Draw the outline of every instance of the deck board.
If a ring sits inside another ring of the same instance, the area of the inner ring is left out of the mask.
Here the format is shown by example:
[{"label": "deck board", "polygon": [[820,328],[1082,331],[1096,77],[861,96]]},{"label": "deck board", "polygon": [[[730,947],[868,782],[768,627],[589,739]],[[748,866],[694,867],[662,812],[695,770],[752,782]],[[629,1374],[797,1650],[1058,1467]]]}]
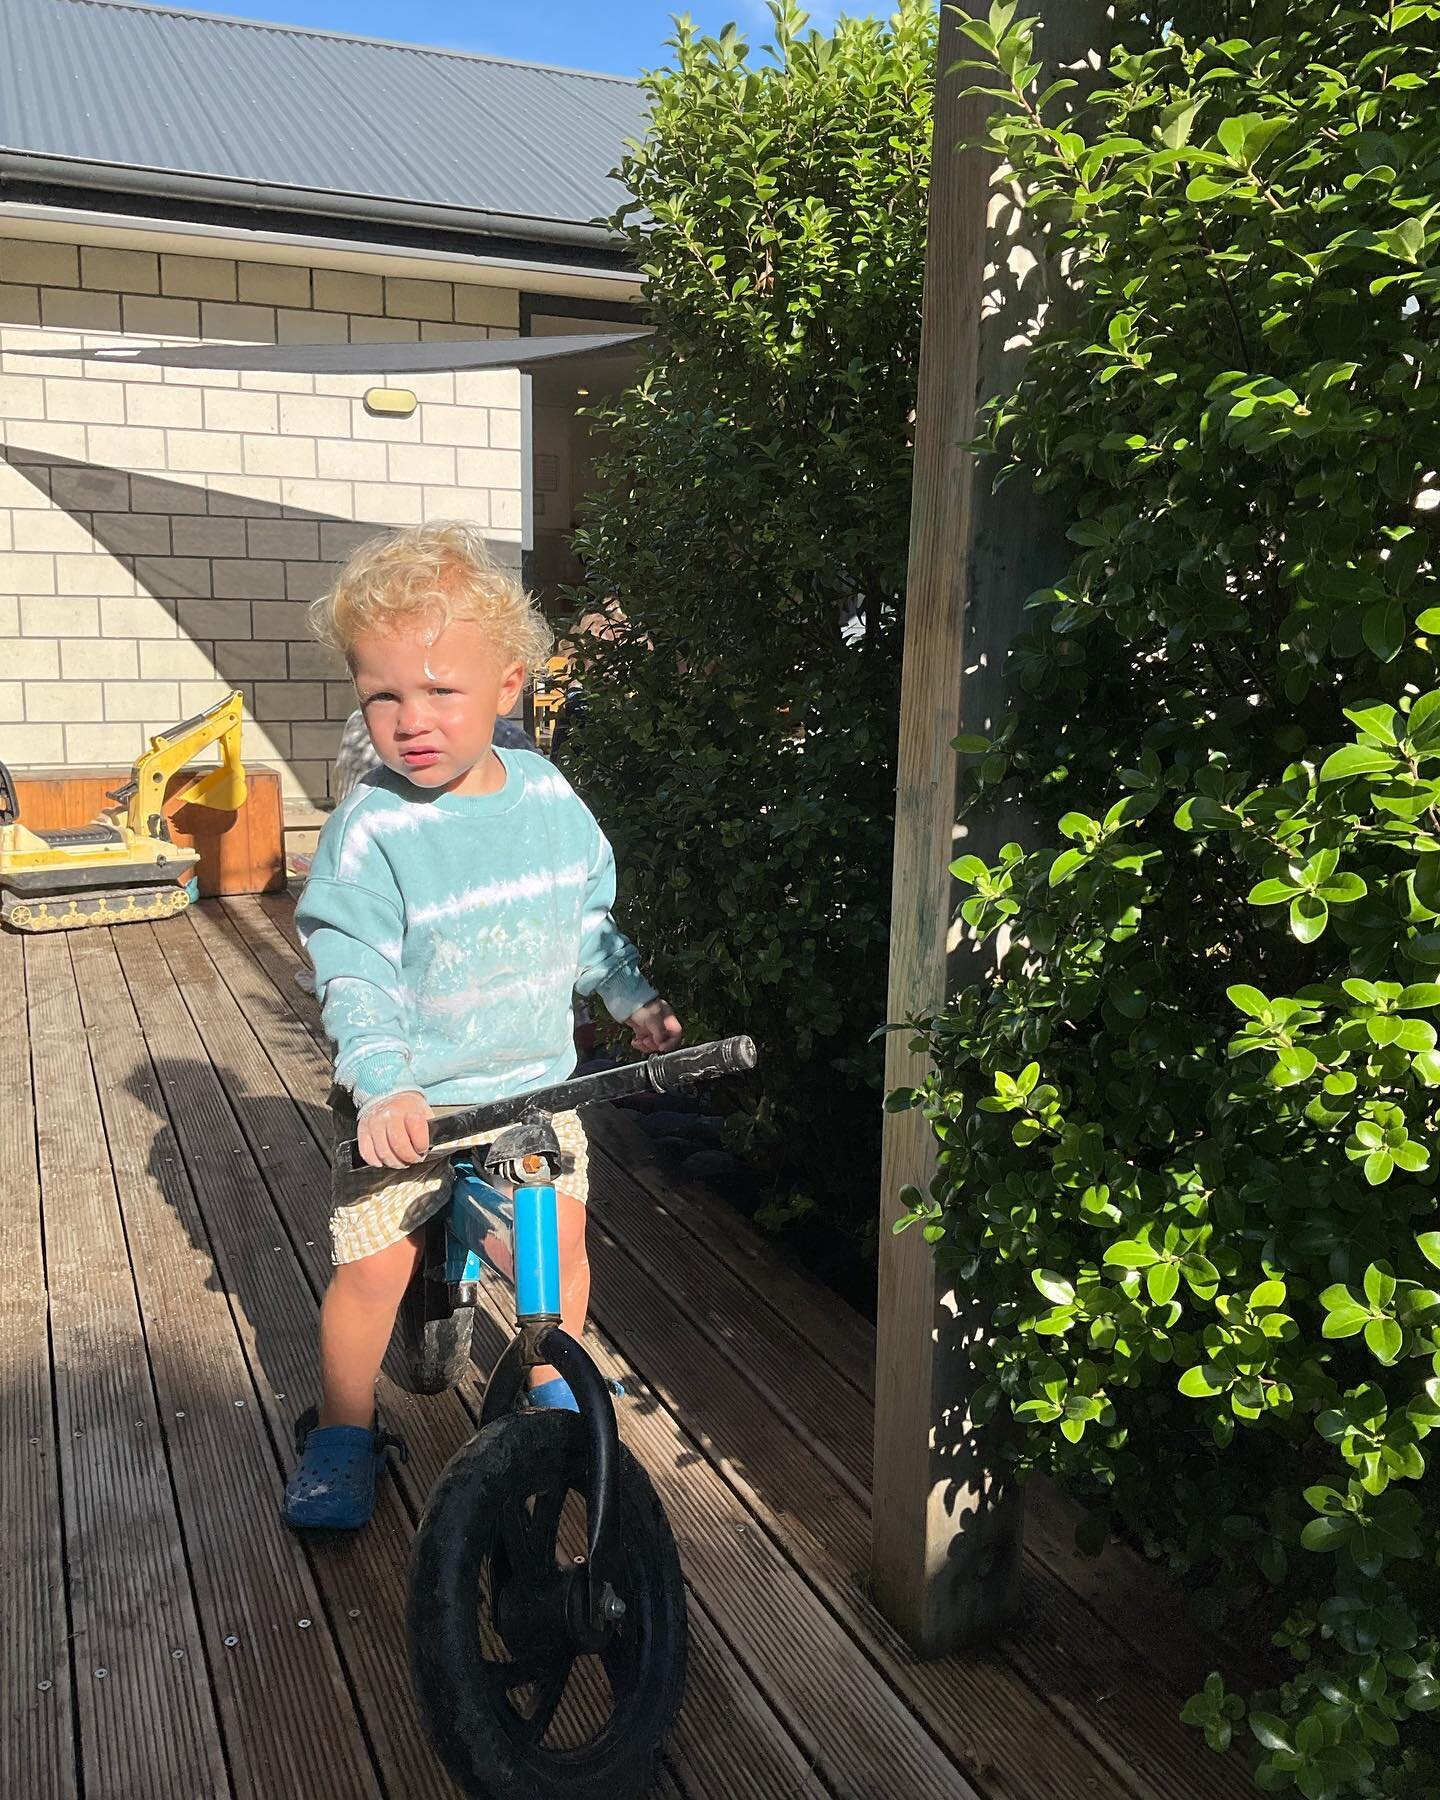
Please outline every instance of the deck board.
[{"label": "deck board", "polygon": [[[314,1189],[317,1171],[296,1150],[311,1145],[287,1097],[271,1089],[249,1061],[234,1009],[222,1007],[192,950],[199,947],[184,915],[166,929],[132,926],[152,939],[132,988],[156,1059],[197,1192],[204,1194],[218,1271],[242,1311],[271,1424],[286,1470],[293,1464],[293,1418],[313,1397],[321,1240],[305,1241],[273,1205],[275,1189],[301,1196]],[[387,1794],[441,1800],[453,1791],[420,1732],[404,1664],[404,1609],[408,1543],[414,1515],[401,1480],[381,1483],[375,1525],[352,1540],[313,1545],[311,1560]],[[298,1230],[318,1229],[309,1206]],[[279,1476],[266,1512],[277,1516]]]},{"label": "deck board", "polygon": [[[55,1427],[33,1085],[26,1033],[10,1032],[16,1053],[0,1058],[0,1168],[4,1173],[4,1204],[0,1208],[0,1363],[6,1374],[0,1393],[0,1504],[7,1538],[0,1582],[0,1661],[5,1671],[0,1750],[0,1794],[32,1794],[35,1800],[75,1800],[74,1686],[68,1642],[60,1478]],[[0,993],[11,997],[12,1018],[26,1015],[22,941],[0,932]]]},{"label": "deck board", "polygon": [[231,1790],[151,1374],[122,1216],[109,1161],[68,942],[60,935],[26,942],[25,959],[39,1152],[83,1786],[87,1800],[117,1800],[143,1792],[157,1800],[192,1800],[197,1793],[229,1796]]},{"label": "deck board", "polygon": [[[297,1795],[335,1789],[359,1796],[376,1792],[365,1736],[353,1714],[334,1705],[344,1686],[342,1666],[302,1546],[274,1525],[278,1461],[226,1294],[215,1280],[211,1245],[114,948],[104,933],[86,932],[74,940],[73,956],[109,1146],[146,1325],[148,1346],[195,1588],[237,1796],[266,1796],[281,1782]],[[312,1720],[330,1712],[332,1728],[317,1738]]]},{"label": "deck board", "polygon": [[[352,1800],[450,1800],[453,1791],[421,1736],[404,1667],[403,1612],[409,1541],[429,1487],[475,1424],[479,1370],[453,1395],[421,1401],[381,1378],[385,1422],[411,1444],[369,1530],[340,1545],[296,1541],[276,1516],[294,1414],[314,1396],[317,1305],[328,1276],[328,1060],[315,999],[294,983],[300,958],[285,897],[210,902],[170,922],[27,941],[0,935],[0,983],[30,998],[29,1035],[0,1048],[0,1146],[10,1204],[0,1212],[0,1344],[9,1376],[0,1411],[5,1449],[7,1707],[0,1714],[2,1791],[50,1800],[291,1800],[302,1791]],[[621,1432],[657,1485],[675,1526],[691,1595],[692,1661],[687,1703],[655,1792],[666,1800],[1223,1800],[1253,1792],[1238,1765],[1215,1758],[1175,1722],[1179,1698],[1201,1652],[1143,1608],[1151,1573],[1123,1554],[1077,1563],[1065,1505],[1042,1493],[1026,1569],[1026,1616],[993,1652],[919,1664],[871,1605],[867,1570],[873,1329],[704,1190],[668,1173],[630,1120],[607,1112],[594,1135],[595,1357],[606,1374],[624,1380]],[[476,1361],[492,1358],[509,1330],[501,1295],[484,1293]],[[116,1668],[94,1677],[101,1643]]]}]

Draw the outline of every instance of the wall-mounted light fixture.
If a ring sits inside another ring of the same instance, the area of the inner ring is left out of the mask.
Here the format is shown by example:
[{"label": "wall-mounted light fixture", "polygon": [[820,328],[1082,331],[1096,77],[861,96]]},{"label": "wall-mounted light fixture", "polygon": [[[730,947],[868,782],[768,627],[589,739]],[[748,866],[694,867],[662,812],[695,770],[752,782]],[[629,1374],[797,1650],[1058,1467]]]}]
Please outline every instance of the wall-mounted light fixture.
[{"label": "wall-mounted light fixture", "polygon": [[366,391],[363,397],[364,409],[373,416],[397,418],[407,418],[415,412],[418,403],[416,394],[411,390],[377,387]]}]

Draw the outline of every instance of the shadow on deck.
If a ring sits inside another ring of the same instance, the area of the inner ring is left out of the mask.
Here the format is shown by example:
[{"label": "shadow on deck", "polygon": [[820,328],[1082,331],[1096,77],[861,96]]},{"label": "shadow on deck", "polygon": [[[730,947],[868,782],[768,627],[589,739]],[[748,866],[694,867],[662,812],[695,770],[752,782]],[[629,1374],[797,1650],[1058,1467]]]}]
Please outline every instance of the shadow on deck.
[{"label": "shadow on deck", "polygon": [[[404,1666],[403,1609],[408,1541],[431,1484],[475,1424],[480,1387],[424,1401],[383,1383],[385,1421],[411,1448],[369,1529],[345,1544],[300,1544],[277,1520],[294,1414],[313,1396],[316,1309],[328,1273],[327,1061],[313,1002],[298,987],[288,901],[211,902],[165,924],[0,941],[0,982],[13,1022],[0,1055],[0,1397],[6,1673],[0,1792],[33,1800],[301,1800],[445,1800],[454,1793],[419,1732]],[[685,1800],[1229,1800],[1254,1792],[1240,1763],[1212,1756],[1176,1716],[1209,1659],[1140,1566],[1118,1551],[1084,1563],[1055,1497],[1032,1492],[1022,1619],[991,1652],[917,1663],[867,1598],[873,1334],[867,1323],[778,1257],[735,1213],[659,1169],[631,1122],[610,1110],[592,1122],[593,1350],[605,1373],[624,1380],[621,1433],[651,1474],[673,1522],[691,1594],[692,1656],[688,1701],[657,1794]],[[507,1335],[501,1310],[483,1312],[476,1355],[487,1362]]]}]

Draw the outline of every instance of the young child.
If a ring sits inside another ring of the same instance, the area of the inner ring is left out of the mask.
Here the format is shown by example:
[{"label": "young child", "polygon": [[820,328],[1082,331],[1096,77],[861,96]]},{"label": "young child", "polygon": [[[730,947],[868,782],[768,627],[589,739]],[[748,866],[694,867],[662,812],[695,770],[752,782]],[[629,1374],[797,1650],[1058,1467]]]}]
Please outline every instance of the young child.
[{"label": "young child", "polygon": [[[445,1113],[560,1082],[574,1070],[572,995],[597,995],[644,1052],[670,1050],[681,1040],[680,1022],[640,972],[636,951],[611,918],[616,876],[610,847],[587,808],[541,755],[492,746],[493,730],[549,647],[550,631],[515,578],[492,561],[479,530],[464,523],[434,523],[381,537],[358,550],[312,613],[317,636],[344,651],[380,768],[361,780],[324,826],[297,914],[335,1054],[334,1116],[337,1140],[357,1136],[366,1170],[332,1175],[333,1276],[320,1315],[321,1408],[285,1494],[283,1516],[292,1527],[357,1528],[370,1518],[385,1444],[376,1422],[374,1385],[419,1249],[419,1228],[447,1202],[451,1174],[445,1157],[427,1162],[431,1120]],[[588,1308],[589,1269],[585,1254],[585,1140],[577,1115],[554,1120],[566,1160],[559,1197],[563,1326],[578,1337]],[[574,1407],[567,1385],[550,1369],[532,1376],[530,1404]]]}]

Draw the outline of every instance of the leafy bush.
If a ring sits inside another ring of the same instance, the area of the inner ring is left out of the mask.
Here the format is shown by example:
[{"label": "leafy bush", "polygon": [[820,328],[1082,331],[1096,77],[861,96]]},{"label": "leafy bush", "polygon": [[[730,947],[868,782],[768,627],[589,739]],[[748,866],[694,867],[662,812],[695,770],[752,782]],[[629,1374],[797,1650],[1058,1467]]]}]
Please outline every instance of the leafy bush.
[{"label": "leafy bush", "polygon": [[1023,1465],[1048,1465],[1093,1499],[1097,1513],[1228,1607],[1233,1629],[1272,1635],[1279,1652],[1274,1690],[1231,1696],[1218,1674],[1186,1712],[1220,1748],[1246,1716],[1259,1787],[1319,1799],[1440,1792],[1430,1714],[1440,1703],[1440,1517],[1429,1436],[1440,1423],[1440,1245],[1435,1194],[1440,984],[1440,607],[1435,572],[1440,380],[1435,321],[1440,289],[1440,10],[1295,0],[1284,8],[1188,8],[1175,32],[1130,18],[1096,95],[1078,106],[1010,5],[967,27],[996,110],[992,139],[1038,218],[1070,255],[1075,304],[989,419],[987,445],[1007,474],[1036,469],[1071,509],[1074,561],[1012,650],[1017,706],[994,745],[967,763],[967,805],[1000,806],[1020,794],[1050,842],[955,863],[972,936],[1011,935],[995,977],[919,1028],[934,1074],[894,1103],[923,1105],[938,1137],[940,1175],[912,1213],[958,1281],[995,1302],[982,1399]]},{"label": "leafy bush", "polygon": [[831,38],[808,32],[795,5],[776,5],[773,63],[757,63],[733,27],[714,40],[679,24],[673,69],[647,79],[654,109],[648,134],[619,171],[636,203],[621,214],[660,334],[645,378],[602,415],[605,446],[577,546],[588,567],[585,601],[618,598],[629,629],[588,646],[586,724],[575,740],[575,777],[616,843],[626,916],[657,975],[697,1031],[750,1031],[763,1047],[761,1086],[745,1131],[801,1192],[868,1224],[878,1152],[881,1064],[867,1038],[884,1009],[901,613],[907,550],[911,415],[918,353],[935,25],[927,3],[906,0],[892,21],[843,20]]}]

